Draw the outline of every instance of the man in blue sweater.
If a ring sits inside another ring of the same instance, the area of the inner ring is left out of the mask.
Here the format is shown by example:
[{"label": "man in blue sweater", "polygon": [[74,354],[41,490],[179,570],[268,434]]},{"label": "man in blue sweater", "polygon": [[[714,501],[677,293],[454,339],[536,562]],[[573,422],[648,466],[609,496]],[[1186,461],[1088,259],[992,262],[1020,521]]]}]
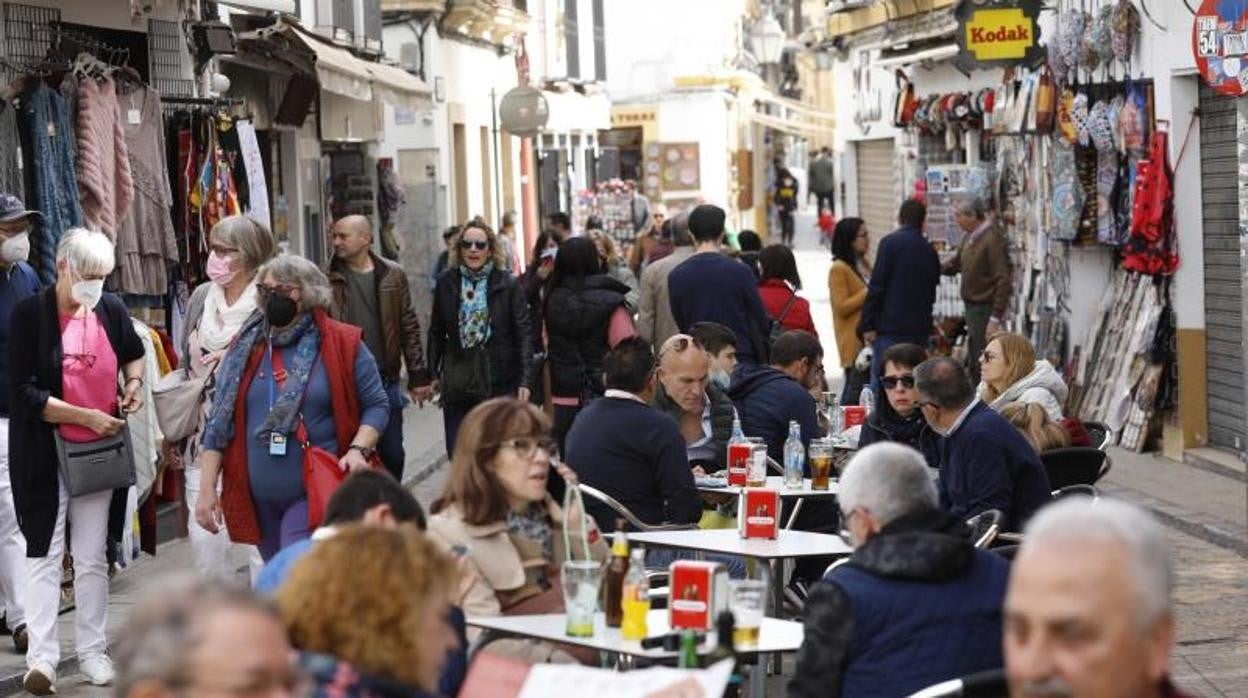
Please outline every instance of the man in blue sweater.
[{"label": "man in blue sweater", "polygon": [[[698,523],[702,514],[702,505],[686,455],[685,441],[673,420],[649,404],[655,388],[655,357],[649,344],[643,339],[635,337],[620,342],[603,360],[605,396],[588,404],[577,416],[566,438],[566,460],[583,484],[599,489],[617,500],[645,524]],[[604,532],[615,531],[616,514],[604,505],[587,497],[586,508]]]},{"label": "man in blue sweater", "polygon": [[771,366],[740,365],[734,375],[729,393],[740,417],[743,432],[748,436],[761,438],[766,442],[769,456],[779,463],[783,463],[783,452],[791,419],[800,424],[802,444],[806,447],[818,431],[817,408],[810,390],[821,383],[823,375],[823,352],[818,340],[804,330],[787,331],[775,341],[771,351]]},{"label": "man in blue sweater", "polygon": [[899,212],[899,229],[884,237],[879,244],[858,328],[859,333],[873,349],[872,386],[878,390],[882,355],[893,344],[910,343],[926,347],[933,328],[933,308],[941,271],[938,255],[923,234],[926,212],[925,204],[911,198],[903,203]]},{"label": "man in blue sweater", "polygon": [[966,523],[938,507],[936,493],[923,457],[911,448],[891,442],[867,446],[854,457],[841,479],[838,497],[855,550],[849,562],[834,569],[812,591],[804,611],[804,638],[788,688],[790,698],[841,696],[907,696],[934,683],[1003,666],[1002,615],[1010,564],[996,554],[974,549]]},{"label": "man in blue sweater", "polygon": [[942,436],[939,487],[941,505],[959,518],[966,519],[991,509],[999,510],[1004,516],[1003,530],[1019,532],[1034,512],[1051,500],[1051,489],[1047,475],[1035,451],[1018,430],[987,405],[976,398],[967,373],[962,364],[948,357],[939,357],[922,362],[914,372],[920,407],[929,425]]},{"label": "man in blue sweater", "polygon": [[706,321],[715,322],[728,327],[737,335],[737,358],[743,363],[764,364],[768,357],[767,337],[769,333],[769,320],[759,294],[756,279],[747,266],[722,254],[721,245],[724,235],[725,212],[717,206],[704,204],[697,207],[688,215],[689,227],[696,243],[696,253],[673,270],[668,278],[669,299],[673,318],[682,333],[689,334],[697,323]]}]

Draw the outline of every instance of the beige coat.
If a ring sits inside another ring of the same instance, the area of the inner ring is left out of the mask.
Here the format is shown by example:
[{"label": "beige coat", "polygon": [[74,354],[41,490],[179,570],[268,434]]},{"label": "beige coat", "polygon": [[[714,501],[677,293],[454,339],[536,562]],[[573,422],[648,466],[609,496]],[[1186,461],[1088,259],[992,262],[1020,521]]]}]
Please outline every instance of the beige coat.
[{"label": "beige coat", "polygon": [[[429,518],[428,532],[433,540],[449,551],[457,546],[463,546],[477,578],[464,600],[463,609],[466,617],[503,615],[507,608],[543,594],[535,582],[538,574],[544,567],[555,585],[550,593],[559,594],[557,562],[566,559],[563,532],[565,516],[561,508],[548,496],[546,503],[552,522],[554,561],[546,560],[537,545],[519,544],[508,533],[506,523],[502,521],[478,526],[466,523],[458,506],[453,505]],[[529,642],[500,641],[490,644],[491,651],[497,651],[529,661],[549,661],[560,658],[555,646]],[[588,521],[591,558],[604,561],[609,553],[608,545],[591,517]],[[569,533],[576,559],[585,559],[585,551],[578,541],[580,516],[573,516]],[[470,640],[475,642],[477,633],[470,630]]]},{"label": "beige coat", "polygon": [[828,282],[833,321],[841,366],[847,367],[853,364],[863,346],[857,330],[867,293],[867,286],[854,270],[844,261],[838,260],[833,262],[828,274]]},{"label": "beige coat", "polygon": [[661,346],[666,340],[680,331],[672,315],[667,281],[671,270],[694,255],[694,247],[677,247],[671,254],[647,266],[642,272],[640,283],[641,288],[638,314],[637,331],[639,336],[656,347]]}]

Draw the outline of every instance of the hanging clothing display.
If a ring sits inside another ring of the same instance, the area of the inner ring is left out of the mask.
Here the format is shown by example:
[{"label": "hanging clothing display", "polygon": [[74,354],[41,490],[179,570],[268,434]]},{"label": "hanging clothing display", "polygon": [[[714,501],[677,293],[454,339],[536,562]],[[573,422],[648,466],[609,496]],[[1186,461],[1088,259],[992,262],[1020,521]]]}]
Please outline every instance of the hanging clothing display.
[{"label": "hanging clothing display", "polygon": [[17,117],[15,109],[6,102],[0,101],[0,193],[22,194],[24,189]]},{"label": "hanging clothing display", "polygon": [[117,101],[116,84],[109,76],[98,80],[84,76],[78,83],[77,138],[78,142],[77,177],[84,220],[90,228],[98,230],[115,239],[119,222],[129,208],[134,195],[130,164],[120,108]]},{"label": "hanging clothing display", "polygon": [[140,87],[118,98],[128,116],[123,130],[129,159],[129,168],[134,184],[134,198],[128,214],[121,220],[116,239],[117,269],[114,273],[117,287],[130,294],[165,295],[169,287],[168,269],[179,261],[172,220],[169,213],[173,200],[165,156],[166,151],[159,93],[150,87]]},{"label": "hanging clothing display", "polygon": [[73,142],[74,138],[73,120],[64,97],[41,80],[31,80],[19,99],[19,128],[27,172],[27,206],[40,211],[42,218],[32,222],[32,256],[42,284],[51,285],[56,280],[55,251],[65,229],[83,225],[83,213],[79,202]]},{"label": "hanging clothing display", "polygon": [[[249,120],[240,120],[235,123],[240,146],[242,159],[241,164],[245,173],[248,192],[246,210],[252,217],[268,226],[270,219],[270,213],[263,159],[259,146],[254,126]],[[237,185],[241,189],[243,185],[240,178]]]}]

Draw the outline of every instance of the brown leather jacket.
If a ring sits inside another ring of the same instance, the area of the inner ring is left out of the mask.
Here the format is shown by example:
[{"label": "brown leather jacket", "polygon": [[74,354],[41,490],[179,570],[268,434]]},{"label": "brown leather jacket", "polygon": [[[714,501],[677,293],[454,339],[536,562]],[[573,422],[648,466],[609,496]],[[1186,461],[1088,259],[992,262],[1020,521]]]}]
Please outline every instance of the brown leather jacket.
[{"label": "brown leather jacket", "polygon": [[[387,383],[398,381],[405,362],[408,374],[407,385],[409,389],[428,385],[431,381],[424,359],[420,324],[413,307],[408,279],[400,266],[370,252],[374,267],[384,351],[384,355],[377,358],[382,379]],[[334,256],[326,272],[333,291],[331,317],[344,321],[347,314],[347,282],[341,270],[345,263]]]}]

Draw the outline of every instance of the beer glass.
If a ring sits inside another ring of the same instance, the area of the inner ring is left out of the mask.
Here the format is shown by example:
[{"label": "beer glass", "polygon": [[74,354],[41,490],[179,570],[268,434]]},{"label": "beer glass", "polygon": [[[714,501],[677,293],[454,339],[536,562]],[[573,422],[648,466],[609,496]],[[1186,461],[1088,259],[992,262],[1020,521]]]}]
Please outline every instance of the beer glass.
[{"label": "beer glass", "polygon": [[766,580],[750,579],[730,581],[730,590],[729,607],[734,616],[735,626],[733,640],[734,648],[745,649],[756,647],[759,641],[760,629],[768,595],[768,584]]},{"label": "beer glass", "polygon": [[833,441],[828,437],[823,439],[812,439],[808,451],[808,462],[811,475],[811,490],[828,490],[832,468],[832,462],[834,454]]},{"label": "beer glass", "polygon": [[590,560],[568,560],[562,564],[562,585],[566,615],[566,634],[571,637],[592,637],[594,633],[594,618],[598,603],[603,571],[602,563]]},{"label": "beer glass", "polygon": [[760,488],[765,486],[768,468],[767,459],[767,446],[763,439],[751,437],[749,441],[752,448],[748,464],[747,487]]}]

